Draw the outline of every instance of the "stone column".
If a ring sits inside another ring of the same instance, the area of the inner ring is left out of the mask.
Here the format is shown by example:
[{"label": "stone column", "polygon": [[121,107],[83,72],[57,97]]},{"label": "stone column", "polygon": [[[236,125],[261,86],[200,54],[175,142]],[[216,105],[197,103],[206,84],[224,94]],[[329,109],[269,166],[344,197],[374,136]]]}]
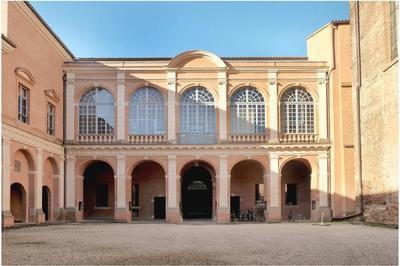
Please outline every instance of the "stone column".
[{"label": "stone column", "polygon": [[280,205],[281,183],[279,169],[279,156],[275,154],[271,154],[269,157],[270,161],[269,178],[270,179],[269,186],[269,194],[270,200],[267,211],[268,215],[268,222],[281,222],[281,203]]},{"label": "stone column", "polygon": [[64,200],[64,188],[65,190],[64,183],[64,159],[62,156],[59,160],[59,167],[58,184],[58,194],[59,198],[58,201],[59,202],[58,207],[58,218],[61,220],[65,220]]},{"label": "stone column", "polygon": [[125,175],[126,169],[126,157],[123,155],[118,155],[117,158],[117,164],[116,185],[117,201],[115,213],[115,220],[121,222],[126,222],[128,221],[129,211],[126,202],[126,173]]},{"label": "stone column", "polygon": [[225,71],[223,72],[218,72],[218,86],[219,100],[218,104],[219,122],[219,143],[226,143],[227,141],[227,84],[226,73]]},{"label": "stone column", "polygon": [[219,166],[219,174],[217,179],[218,183],[218,193],[219,197],[217,213],[217,221],[220,223],[225,223],[230,222],[230,201],[229,192],[230,180],[228,172],[228,164],[227,155],[220,155],[219,158],[220,159]]},{"label": "stone column", "polygon": [[329,187],[328,162],[328,158],[327,154],[321,154],[318,156],[319,162],[319,208],[321,215],[324,213],[324,221],[331,220],[331,211],[329,206],[328,195]]},{"label": "stone column", "polygon": [[66,213],[66,220],[72,221],[76,221],[76,215],[78,210],[76,205],[75,194],[75,189],[76,191],[75,184],[75,156],[67,155],[66,160],[66,174],[65,172],[66,180],[66,185],[65,189],[66,193],[66,199],[65,203],[66,203],[65,209]]},{"label": "stone column", "polygon": [[118,72],[117,75],[117,141],[119,142],[123,142],[126,140],[125,131],[125,78],[125,73],[123,72]]},{"label": "stone column", "polygon": [[168,96],[167,113],[168,117],[167,122],[167,138],[169,143],[176,144],[176,90],[176,74],[175,70],[169,70],[167,74],[168,86]]},{"label": "stone column", "polygon": [[269,142],[273,143],[277,143],[278,141],[278,131],[279,133],[278,124],[278,109],[277,88],[277,75],[276,71],[269,71],[268,73],[269,89],[269,122],[270,120],[269,127]]},{"label": "stone column", "polygon": [[75,99],[74,101],[75,93],[75,73],[67,73],[66,75],[66,79],[65,106],[66,110],[65,115],[66,115],[65,120],[65,141],[66,143],[70,143],[74,141],[75,127],[75,103],[74,105]]},{"label": "stone column", "polygon": [[[266,175],[263,175],[264,193],[264,203],[266,203],[266,208],[269,204],[269,188],[270,184],[269,179],[269,174],[265,174]],[[267,209],[264,209],[264,216],[266,221],[268,221],[268,214]]]},{"label": "stone column", "polygon": [[37,223],[41,223],[45,222],[45,216],[42,209],[42,201],[43,179],[43,153],[41,149],[37,149],[36,156],[36,168],[37,168],[35,172],[35,201],[34,205],[35,211],[35,217],[34,222]]},{"label": "stone column", "polygon": [[328,127],[327,120],[328,122],[327,113],[327,89],[326,72],[324,71],[322,72],[318,72],[318,90],[319,100],[318,104],[319,130],[319,139],[322,141],[327,141],[328,139],[328,130],[327,125]]},{"label": "stone column", "polygon": [[175,155],[172,155],[168,156],[168,163],[167,186],[167,201],[166,220],[169,222],[178,222],[182,221],[182,219],[180,215],[180,211],[179,206],[177,194],[177,183],[179,182],[178,177],[176,173],[176,157]]},{"label": "stone column", "polygon": [[10,208],[10,196],[11,180],[10,182],[11,176],[11,161],[10,146],[11,140],[4,138],[2,140],[2,219],[3,227],[13,226],[14,220]]}]

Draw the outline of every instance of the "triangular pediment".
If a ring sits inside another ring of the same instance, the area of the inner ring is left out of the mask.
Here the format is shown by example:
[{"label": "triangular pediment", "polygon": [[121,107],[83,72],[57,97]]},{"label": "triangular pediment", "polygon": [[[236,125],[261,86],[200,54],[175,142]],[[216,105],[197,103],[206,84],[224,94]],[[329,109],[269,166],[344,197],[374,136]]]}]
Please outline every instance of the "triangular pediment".
[{"label": "triangular pediment", "polygon": [[22,67],[19,67],[15,69],[15,74],[19,77],[32,85],[36,84],[32,74],[26,69]]},{"label": "triangular pediment", "polygon": [[54,89],[47,89],[49,90],[45,90],[45,95],[50,98],[54,101],[58,103],[60,100],[60,99],[56,93]]}]

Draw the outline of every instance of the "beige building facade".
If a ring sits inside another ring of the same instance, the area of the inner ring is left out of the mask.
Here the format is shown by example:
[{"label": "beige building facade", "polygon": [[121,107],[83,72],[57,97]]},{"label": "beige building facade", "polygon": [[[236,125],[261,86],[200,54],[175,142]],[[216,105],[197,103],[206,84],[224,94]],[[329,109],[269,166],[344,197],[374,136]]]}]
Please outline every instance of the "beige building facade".
[{"label": "beige building facade", "polygon": [[184,52],[171,58],[75,58],[28,3],[22,2],[7,2],[3,10],[7,15],[3,22],[6,26],[2,36],[2,81],[3,227],[19,222],[40,223],[49,220],[109,219],[124,222],[158,219],[179,223],[185,219],[207,219],[218,222],[230,222],[248,210],[261,210],[265,222],[278,222],[292,219],[313,220],[343,218],[357,214],[360,191],[354,162],[355,140],[353,129],[352,74],[350,27],[349,21],[333,21],[307,37],[308,57],[220,57],[210,52],[196,50]]},{"label": "beige building facade", "polygon": [[356,150],[355,165],[356,180],[362,185],[362,196],[359,200],[365,222],[392,224],[398,225],[398,155],[399,135],[398,112],[399,108],[398,87],[399,72],[398,63],[398,2],[383,1],[381,2],[351,2],[350,5],[352,45],[354,94],[353,98],[356,127],[355,142],[360,144]]}]

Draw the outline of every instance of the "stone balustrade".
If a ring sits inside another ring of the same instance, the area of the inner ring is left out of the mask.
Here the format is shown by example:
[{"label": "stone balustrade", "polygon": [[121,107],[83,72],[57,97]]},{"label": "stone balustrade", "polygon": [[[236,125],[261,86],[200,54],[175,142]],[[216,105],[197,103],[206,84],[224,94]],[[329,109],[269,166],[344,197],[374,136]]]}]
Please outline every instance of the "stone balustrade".
[{"label": "stone balustrade", "polygon": [[264,134],[230,134],[229,137],[229,141],[232,143],[260,143],[267,142],[267,136]]},{"label": "stone balustrade", "polygon": [[78,135],[77,137],[77,141],[81,143],[88,143],[92,144],[103,143],[113,143],[115,138],[114,139],[114,135]]},{"label": "stone balustrade", "polygon": [[136,144],[161,144],[166,142],[166,137],[163,135],[130,135],[129,138],[129,143]]},{"label": "stone balustrade", "polygon": [[309,133],[285,133],[279,135],[279,141],[282,143],[313,143],[318,142],[319,139],[317,134]]}]

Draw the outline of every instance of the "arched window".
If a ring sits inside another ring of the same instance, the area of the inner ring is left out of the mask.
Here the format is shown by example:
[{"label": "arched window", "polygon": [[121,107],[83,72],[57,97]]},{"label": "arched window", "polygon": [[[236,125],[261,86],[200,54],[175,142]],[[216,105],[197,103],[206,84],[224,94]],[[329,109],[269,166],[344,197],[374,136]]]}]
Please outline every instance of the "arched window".
[{"label": "arched window", "polygon": [[232,96],[230,105],[231,129],[231,133],[252,134],[265,133],[265,106],[263,97],[259,91],[252,87],[244,87],[235,92]]},{"label": "arched window", "polygon": [[203,87],[197,86],[189,89],[183,94],[180,100],[180,139],[181,143],[192,144],[201,144],[214,143],[216,140],[215,132],[216,122],[215,107],[213,95]]},{"label": "arched window", "polygon": [[81,97],[79,105],[79,134],[84,135],[114,135],[114,100],[112,94],[107,90],[100,87],[96,87],[89,90]]},{"label": "arched window", "polygon": [[129,112],[129,133],[132,135],[155,135],[164,134],[164,102],[162,94],[156,89],[152,87],[142,87],[134,92],[130,99]]},{"label": "arched window", "polygon": [[312,97],[310,93],[301,87],[295,87],[289,89],[282,95],[280,103],[281,115],[281,128],[284,133],[314,133],[314,105]]}]

